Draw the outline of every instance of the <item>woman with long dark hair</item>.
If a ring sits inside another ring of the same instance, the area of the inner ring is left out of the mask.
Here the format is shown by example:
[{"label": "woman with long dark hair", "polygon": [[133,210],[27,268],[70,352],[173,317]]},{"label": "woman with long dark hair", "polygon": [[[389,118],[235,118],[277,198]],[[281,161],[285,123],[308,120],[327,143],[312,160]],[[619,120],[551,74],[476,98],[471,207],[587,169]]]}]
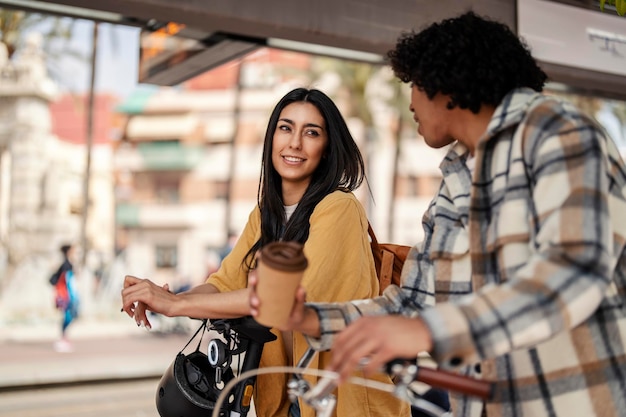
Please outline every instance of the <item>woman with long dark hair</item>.
[{"label": "woman with long dark hair", "polygon": [[[255,266],[256,253],[268,243],[282,240],[302,242],[309,265],[302,279],[309,301],[332,302],[369,298],[378,295],[378,283],[368,235],[368,221],[364,209],[352,192],[364,181],[364,163],[360,152],[341,114],[331,99],[319,90],[299,88],[288,92],[278,103],[271,114],[265,136],[257,206],[252,211],[244,229],[229,255],[224,259],[218,271],[210,275],[205,283],[183,293],[174,294],[148,280],[127,276],[122,294],[124,310],[139,323],[149,326],[145,311],[149,310],[171,316],[186,316],[198,318],[234,318],[250,315],[248,281],[248,274]],[[389,394],[370,388],[347,384],[337,390],[337,416],[410,416],[409,406]],[[258,417],[285,416],[314,416],[314,411],[308,407],[290,406],[286,387],[287,375],[258,375],[254,399]],[[260,367],[294,365],[306,350],[309,345],[300,333],[273,331],[279,340],[265,344]],[[310,363],[309,367],[322,369],[330,363],[330,352],[320,352]],[[374,379],[390,382],[388,375],[379,374]]]}]

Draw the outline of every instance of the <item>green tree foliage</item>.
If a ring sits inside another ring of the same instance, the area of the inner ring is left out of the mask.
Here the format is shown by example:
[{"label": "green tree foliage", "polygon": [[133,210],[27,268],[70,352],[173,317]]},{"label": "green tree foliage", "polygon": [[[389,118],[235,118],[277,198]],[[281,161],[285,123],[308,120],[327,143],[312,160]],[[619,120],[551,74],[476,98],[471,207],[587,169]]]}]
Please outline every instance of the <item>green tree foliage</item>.
[{"label": "green tree foliage", "polygon": [[600,8],[603,12],[605,4],[608,4],[615,7],[615,9],[618,15],[623,16],[626,14],[626,0],[601,0],[599,1],[600,5]]},{"label": "green tree foliage", "polygon": [[45,42],[44,48],[60,40],[68,40],[71,38],[75,21],[73,19],[48,16],[34,13],[28,13],[24,11],[5,9],[0,9],[0,41],[7,45],[9,52],[9,56],[12,56],[22,40],[24,35],[31,30],[37,30],[42,34]]},{"label": "green tree foliage", "polygon": [[[318,79],[326,72],[332,72],[338,75],[341,80],[341,86],[338,95],[347,94],[348,100],[349,108],[345,109],[346,113],[345,116],[360,118],[367,127],[371,127],[372,121],[372,117],[365,98],[367,84],[373,74],[380,68],[371,64],[323,57],[316,57],[313,61],[313,77]],[[337,100],[341,97],[333,97]]]},{"label": "green tree foliage", "polygon": [[35,31],[41,33],[43,40],[42,49],[46,52],[48,72],[52,78],[63,84],[61,72],[58,63],[62,57],[69,57],[74,58],[81,62],[87,62],[87,57],[82,53],[69,47],[69,42],[73,37],[76,20],[71,18],[31,13],[19,10],[5,9],[0,9],[0,41],[7,46],[9,57],[13,56],[28,33]]}]

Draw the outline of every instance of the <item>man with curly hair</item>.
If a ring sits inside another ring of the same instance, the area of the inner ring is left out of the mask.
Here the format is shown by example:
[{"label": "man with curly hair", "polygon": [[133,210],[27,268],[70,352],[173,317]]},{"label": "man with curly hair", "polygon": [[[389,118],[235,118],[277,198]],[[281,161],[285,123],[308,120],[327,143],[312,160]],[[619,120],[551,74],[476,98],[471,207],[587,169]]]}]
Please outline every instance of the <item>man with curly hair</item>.
[{"label": "man with curly hair", "polygon": [[[595,122],[572,105],[542,93],[546,77],[523,42],[507,26],[470,12],[433,24],[422,31],[403,34],[388,55],[393,72],[401,81],[411,84],[411,112],[426,143],[435,148],[450,147],[440,166],[444,179],[422,220],[426,239],[413,248],[404,266],[402,287],[390,286],[380,298],[336,304],[305,304],[304,288],[299,291],[290,326],[309,335],[309,342],[318,349],[333,349],[332,370],[339,372],[344,380],[366,358],[364,369],[372,372],[394,358],[413,358],[421,352],[428,352],[440,366],[493,381],[493,396],[487,401],[453,394],[454,416],[525,417],[626,416],[626,169],[615,145]],[[253,315],[259,302],[253,294],[251,301]]]}]

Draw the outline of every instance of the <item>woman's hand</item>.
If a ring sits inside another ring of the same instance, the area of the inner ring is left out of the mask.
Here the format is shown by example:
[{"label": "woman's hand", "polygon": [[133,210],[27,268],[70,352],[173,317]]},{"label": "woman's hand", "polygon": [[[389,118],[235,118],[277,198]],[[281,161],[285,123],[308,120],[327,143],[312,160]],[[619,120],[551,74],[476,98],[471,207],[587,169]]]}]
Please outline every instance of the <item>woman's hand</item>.
[{"label": "woman's hand", "polygon": [[149,329],[151,325],[147,317],[146,310],[148,310],[168,316],[170,315],[171,308],[177,296],[169,291],[169,285],[165,284],[161,287],[147,279],[141,279],[133,276],[127,275],[124,281],[124,287],[122,291],[122,310],[135,320],[138,326],[143,325]]}]

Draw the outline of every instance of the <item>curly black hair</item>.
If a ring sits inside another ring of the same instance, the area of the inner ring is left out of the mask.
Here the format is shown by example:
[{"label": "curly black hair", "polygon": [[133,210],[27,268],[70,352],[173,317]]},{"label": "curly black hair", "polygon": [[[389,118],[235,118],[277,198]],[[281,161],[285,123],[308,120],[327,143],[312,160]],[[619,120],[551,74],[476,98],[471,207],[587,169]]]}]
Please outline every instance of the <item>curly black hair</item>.
[{"label": "curly black hair", "polygon": [[432,24],[422,31],[405,33],[400,36],[394,49],[388,52],[387,56],[394,73],[402,82],[411,83],[424,90],[427,95],[431,99],[438,93],[450,96],[449,110],[458,106],[478,114],[482,104],[497,106],[506,94],[517,87],[528,87],[538,92],[542,91],[547,76],[540,68],[525,43],[504,24],[481,17],[470,11],[456,17]]}]

